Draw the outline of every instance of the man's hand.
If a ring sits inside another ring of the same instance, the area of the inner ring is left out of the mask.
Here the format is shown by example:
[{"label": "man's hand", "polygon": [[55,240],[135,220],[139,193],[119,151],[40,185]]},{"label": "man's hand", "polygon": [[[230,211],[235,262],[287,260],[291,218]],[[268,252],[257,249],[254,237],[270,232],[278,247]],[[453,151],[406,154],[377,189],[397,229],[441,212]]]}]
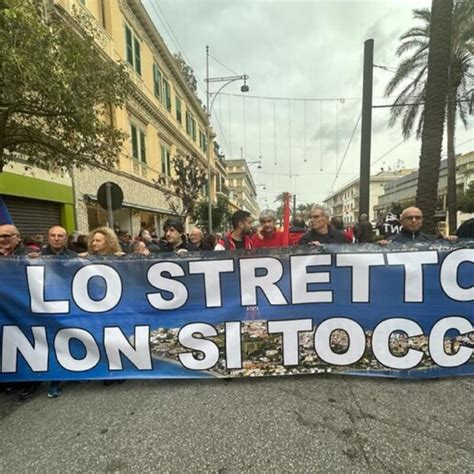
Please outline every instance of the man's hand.
[{"label": "man's hand", "polygon": [[264,236],[263,238],[262,231],[262,226],[258,226],[256,229],[255,235],[256,235],[258,239],[263,240]]},{"label": "man's hand", "polygon": [[456,242],[458,240],[458,236],[454,235],[448,235],[447,237],[446,235],[446,240],[448,240],[450,242]]},{"label": "man's hand", "polygon": [[386,246],[391,242],[388,240],[383,239],[378,241],[377,240],[377,244],[381,246]]},{"label": "man's hand", "polygon": [[310,240],[309,245],[316,246],[318,246],[316,247],[323,245],[318,241],[311,241]]}]

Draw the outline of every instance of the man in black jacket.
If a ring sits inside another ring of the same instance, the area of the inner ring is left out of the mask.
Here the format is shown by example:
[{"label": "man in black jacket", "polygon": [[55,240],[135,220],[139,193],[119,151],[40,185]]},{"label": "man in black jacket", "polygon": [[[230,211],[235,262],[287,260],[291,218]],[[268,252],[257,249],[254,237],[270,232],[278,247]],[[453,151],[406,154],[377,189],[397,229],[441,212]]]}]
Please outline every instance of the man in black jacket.
[{"label": "man in black jacket", "polygon": [[68,239],[68,235],[66,229],[58,225],[54,225],[48,229],[48,244],[41,249],[41,255],[53,255],[72,258],[77,256],[77,253],[67,248]]},{"label": "man in black jacket", "polygon": [[175,252],[179,254],[185,253],[188,251],[195,251],[200,250],[196,246],[186,241],[184,233],[184,225],[180,219],[171,217],[166,220],[163,227],[164,234],[166,242],[162,245],[160,245],[160,252]]},{"label": "man in black jacket", "polygon": [[13,225],[9,224],[0,225],[0,256],[19,256],[26,255],[28,252],[27,248],[24,245],[21,240],[19,230]]},{"label": "man in black jacket", "polygon": [[[423,213],[418,207],[408,207],[402,211],[400,219],[402,225],[400,233],[392,235],[386,240],[381,240],[377,242],[380,245],[384,246],[390,243],[404,244],[426,242],[432,242],[438,240],[438,237],[421,232],[421,228],[423,223]],[[457,236],[449,236],[445,239],[451,242],[457,240]]]},{"label": "man in black jacket", "polygon": [[[50,256],[57,256],[65,258],[72,258],[77,257],[77,253],[67,248],[68,236],[66,229],[58,225],[54,225],[48,229],[48,244],[41,249],[41,255]],[[49,386],[48,393],[48,398],[55,398],[61,395],[62,391],[60,382],[56,381],[52,381]],[[33,394],[35,390],[34,386],[32,386]],[[25,392],[24,397],[28,397]]]},{"label": "man in black jacket", "polygon": [[[28,255],[28,250],[24,245],[21,240],[19,231],[16,226],[9,224],[0,225],[0,257],[15,257]],[[2,388],[5,393],[10,394],[20,391],[20,400],[25,400],[31,397],[37,390],[40,387],[41,383],[35,382],[21,382],[17,383],[11,383],[3,384]]]},{"label": "man in black jacket", "polygon": [[318,246],[322,244],[338,244],[347,243],[343,233],[341,231],[331,228],[330,223],[330,213],[329,209],[321,205],[315,205],[311,210],[310,216],[311,220],[311,230],[304,234],[299,241],[299,245],[304,245],[308,244]]}]

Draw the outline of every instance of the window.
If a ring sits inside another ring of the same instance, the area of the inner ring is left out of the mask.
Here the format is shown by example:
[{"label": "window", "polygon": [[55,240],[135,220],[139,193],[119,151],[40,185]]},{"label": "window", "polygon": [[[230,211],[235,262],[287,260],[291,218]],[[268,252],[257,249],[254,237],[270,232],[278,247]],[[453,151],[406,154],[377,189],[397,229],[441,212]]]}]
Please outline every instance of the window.
[{"label": "window", "polygon": [[167,176],[171,176],[171,158],[170,151],[168,147],[164,145],[160,145],[161,153],[161,165],[162,173]]},{"label": "window", "polygon": [[139,39],[135,36],[131,29],[126,25],[125,26],[126,50],[126,57],[127,61],[133,68],[137,74],[141,75],[141,64],[140,43]]},{"label": "window", "polygon": [[207,150],[207,138],[205,134],[202,130],[199,130],[199,143],[200,149],[204,152],[208,151]]},{"label": "window", "polygon": [[[202,187],[201,192],[203,196],[204,197],[208,197],[209,193],[209,188],[208,183],[207,181],[206,182]],[[206,177],[206,181],[207,180],[207,175]]]},{"label": "window", "polygon": [[163,94],[162,96],[163,104],[170,113],[171,111],[171,96],[170,87],[169,83],[167,79],[163,78]]},{"label": "window", "polygon": [[155,97],[157,97],[161,102],[162,92],[162,76],[161,72],[159,68],[156,64],[153,64],[153,77],[154,93]]},{"label": "window", "polygon": [[189,112],[186,112],[186,131],[189,136],[195,141],[196,141],[196,124],[195,120]]},{"label": "window", "polygon": [[136,160],[146,163],[146,153],[145,134],[144,130],[134,124],[131,124],[131,135],[132,153],[132,157]]},{"label": "window", "polygon": [[176,115],[176,119],[181,125],[182,121],[181,102],[181,100],[177,95],[175,98]]}]

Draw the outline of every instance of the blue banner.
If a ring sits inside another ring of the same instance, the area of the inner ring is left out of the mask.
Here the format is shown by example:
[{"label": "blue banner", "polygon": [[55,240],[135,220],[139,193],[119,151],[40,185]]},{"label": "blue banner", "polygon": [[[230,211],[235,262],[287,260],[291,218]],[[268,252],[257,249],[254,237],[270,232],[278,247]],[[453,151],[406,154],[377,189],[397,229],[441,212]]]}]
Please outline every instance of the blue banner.
[{"label": "blue banner", "polygon": [[10,224],[14,224],[10,214],[8,209],[1,195],[0,198],[0,225]]},{"label": "blue banner", "polygon": [[184,258],[169,254],[151,258],[122,257],[85,259],[34,258],[0,258],[0,293],[1,381],[149,378],[229,377],[329,373],[398,377],[435,377],[474,374],[474,241],[463,244],[381,248],[375,245],[355,246],[347,245],[312,249],[305,247],[255,251],[193,253]]}]

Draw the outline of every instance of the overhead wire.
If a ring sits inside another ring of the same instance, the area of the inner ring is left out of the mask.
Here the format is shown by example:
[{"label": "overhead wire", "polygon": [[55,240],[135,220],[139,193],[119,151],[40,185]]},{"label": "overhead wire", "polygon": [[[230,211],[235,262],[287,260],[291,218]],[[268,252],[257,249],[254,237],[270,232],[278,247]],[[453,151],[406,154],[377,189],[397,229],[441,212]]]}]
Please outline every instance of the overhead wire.
[{"label": "overhead wire", "polygon": [[347,145],[341,162],[337,171],[336,170],[336,175],[334,179],[333,183],[331,187],[331,193],[334,188],[336,182],[339,176],[340,170],[341,170],[348,152],[350,146],[361,119],[362,115],[362,111],[359,115],[351,135]]}]

